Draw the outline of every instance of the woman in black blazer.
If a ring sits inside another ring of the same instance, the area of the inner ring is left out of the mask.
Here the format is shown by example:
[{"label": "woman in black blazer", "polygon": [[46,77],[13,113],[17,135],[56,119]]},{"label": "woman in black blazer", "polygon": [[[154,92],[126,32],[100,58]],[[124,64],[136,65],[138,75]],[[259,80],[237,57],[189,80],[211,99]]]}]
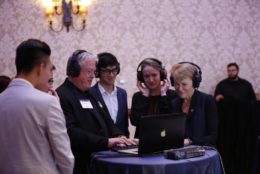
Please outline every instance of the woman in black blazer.
[{"label": "woman in black blazer", "polygon": [[198,145],[216,145],[218,117],[216,104],[213,96],[204,93],[197,90],[201,81],[201,70],[199,66],[193,63],[189,62],[182,62],[173,66],[171,72],[171,84],[175,87],[175,91],[178,97],[171,101],[171,108],[172,112],[182,112],[187,113],[186,130],[184,142],[185,145],[195,144]]}]

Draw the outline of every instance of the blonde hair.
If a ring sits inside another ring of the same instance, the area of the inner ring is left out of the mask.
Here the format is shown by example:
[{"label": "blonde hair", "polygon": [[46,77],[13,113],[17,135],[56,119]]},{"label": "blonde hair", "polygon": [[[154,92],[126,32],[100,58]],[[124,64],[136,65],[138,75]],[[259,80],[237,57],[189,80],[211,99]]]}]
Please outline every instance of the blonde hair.
[{"label": "blonde hair", "polygon": [[172,69],[171,70],[171,78],[172,76],[174,80],[179,81],[180,81],[186,78],[191,78],[189,79],[193,80],[193,77],[196,71],[196,67],[191,64],[187,63],[185,63],[179,64],[181,63],[173,65]]}]

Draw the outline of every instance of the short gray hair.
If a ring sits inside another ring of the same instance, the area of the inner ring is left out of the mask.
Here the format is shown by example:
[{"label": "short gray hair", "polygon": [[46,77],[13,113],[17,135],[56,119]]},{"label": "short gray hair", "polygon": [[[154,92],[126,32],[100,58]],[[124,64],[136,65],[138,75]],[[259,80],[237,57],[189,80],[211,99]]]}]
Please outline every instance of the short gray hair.
[{"label": "short gray hair", "polygon": [[97,63],[98,60],[97,55],[89,52],[85,52],[81,53],[78,57],[78,62],[81,67],[83,65],[85,61],[90,60],[95,60]]},{"label": "short gray hair", "polygon": [[179,81],[184,79],[187,78],[193,79],[193,77],[196,71],[196,67],[191,64],[187,63],[185,63],[179,64],[181,63],[173,65],[172,69],[171,70],[171,75],[175,80]]},{"label": "short gray hair", "polygon": [[73,53],[69,58],[67,64],[67,75],[70,76],[77,76],[80,71],[80,69],[84,63],[88,60],[95,60],[97,62],[98,60],[97,55],[86,51],[84,50],[77,50],[73,52]]}]

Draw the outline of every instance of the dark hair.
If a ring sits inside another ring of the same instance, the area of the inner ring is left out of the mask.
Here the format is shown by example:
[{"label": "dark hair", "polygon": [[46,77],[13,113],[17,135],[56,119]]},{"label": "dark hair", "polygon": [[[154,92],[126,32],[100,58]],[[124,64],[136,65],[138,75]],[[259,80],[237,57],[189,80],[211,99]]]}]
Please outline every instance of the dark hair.
[{"label": "dark hair", "polygon": [[227,66],[227,68],[232,67],[230,66],[235,66],[238,71],[239,69],[239,67],[237,63],[233,62],[231,64],[230,62]]},{"label": "dark hair", "polygon": [[116,57],[112,54],[107,52],[102,52],[104,53],[99,53],[98,56],[98,62],[96,68],[96,77],[100,77],[101,68],[104,68],[108,66],[116,66],[117,72],[118,75],[120,72],[120,65]]},{"label": "dark hair", "polygon": [[3,75],[1,76],[0,77],[0,93],[4,91],[6,89],[9,84],[11,80],[12,79],[7,76]]},{"label": "dark hair", "polygon": [[104,68],[108,66],[112,66],[117,65],[120,63],[116,60],[118,59],[112,54],[107,52],[102,52],[104,53],[99,53],[98,56],[98,65],[97,63],[98,68]]},{"label": "dark hair", "polygon": [[15,61],[17,72],[17,73],[24,72],[31,72],[33,68],[37,65],[41,63],[46,63],[47,59],[48,60],[51,53],[51,49],[50,48],[46,43],[41,41],[37,39],[29,39],[25,41],[24,41],[17,47],[16,52],[16,57]]}]

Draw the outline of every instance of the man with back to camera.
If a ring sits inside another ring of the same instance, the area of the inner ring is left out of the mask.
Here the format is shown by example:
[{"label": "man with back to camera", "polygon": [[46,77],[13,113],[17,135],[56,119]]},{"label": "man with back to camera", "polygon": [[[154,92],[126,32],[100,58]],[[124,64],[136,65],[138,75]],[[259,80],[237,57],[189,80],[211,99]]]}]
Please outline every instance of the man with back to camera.
[{"label": "man with back to camera", "polygon": [[105,112],[104,107],[101,102],[97,100],[91,95],[89,91],[92,81],[95,76],[96,68],[97,56],[84,50],[76,50],[68,60],[67,67],[67,73],[68,77],[61,86],[56,89],[59,96],[62,108],[66,118],[66,123],[71,143],[73,153],[75,157],[75,163],[74,174],[85,174],[88,172],[91,158],[91,153],[96,151],[105,150],[123,144],[125,145],[136,144],[134,140],[127,139],[119,129],[114,125],[112,120],[109,115]]},{"label": "man with back to camera", "polygon": [[90,91],[102,104],[107,113],[109,114],[115,124],[127,137],[129,136],[128,123],[128,115],[127,98],[127,94],[125,90],[115,85],[115,82],[116,78],[120,71],[120,65],[116,58],[113,54],[105,52],[98,54],[98,61],[97,65],[96,76],[99,80],[90,90]]},{"label": "man with back to camera", "polygon": [[34,39],[30,39],[21,43],[16,50],[16,57],[15,61],[17,72],[16,78],[12,80],[8,87],[4,92],[0,94],[0,142],[1,146],[0,151],[0,174],[44,174],[48,173],[55,174],[72,174],[74,163],[74,158],[72,154],[69,139],[65,125],[65,119],[58,100],[54,97],[46,93],[48,89],[48,82],[53,74],[53,67],[50,58],[51,51],[48,45],[44,42]]},{"label": "man with back to camera", "polygon": [[228,78],[225,79],[218,83],[215,90],[215,98],[217,102],[218,102],[224,99],[234,99],[240,101],[256,101],[256,96],[252,86],[251,83],[246,80],[239,77],[238,75],[239,71],[239,65],[238,67],[237,63],[229,63],[227,66],[227,70]]}]

